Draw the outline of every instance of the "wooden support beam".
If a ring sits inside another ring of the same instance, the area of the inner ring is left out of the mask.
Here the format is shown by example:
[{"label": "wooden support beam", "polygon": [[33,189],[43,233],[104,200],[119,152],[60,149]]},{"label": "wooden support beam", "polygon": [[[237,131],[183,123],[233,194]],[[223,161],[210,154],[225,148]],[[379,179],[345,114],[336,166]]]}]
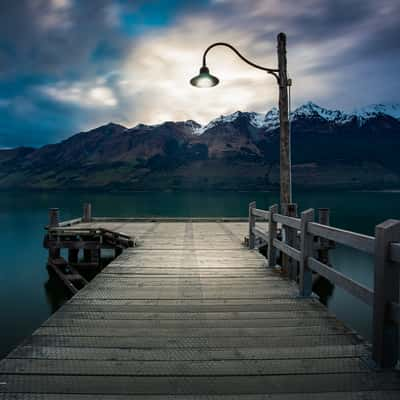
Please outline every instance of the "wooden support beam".
[{"label": "wooden support beam", "polygon": [[270,215],[268,223],[268,258],[269,266],[273,268],[276,264],[276,249],[273,244],[274,239],[276,239],[277,233],[277,224],[274,220],[273,215],[278,212],[278,205],[277,204],[270,206],[269,210],[270,214]]},{"label": "wooden support beam", "polygon": [[399,303],[399,275],[400,267],[390,259],[390,254],[391,242],[400,242],[400,221],[391,219],[376,226],[375,230],[374,281],[373,331],[373,349],[372,353],[374,361],[381,367],[393,367],[398,362],[399,356],[399,325],[390,316],[391,303]]},{"label": "wooden support beam", "polygon": [[115,257],[117,257],[122,254],[123,250],[123,248],[119,246],[115,247]]},{"label": "wooden support beam", "polygon": [[[49,222],[48,227],[51,228],[58,227],[60,222],[59,217],[59,209],[57,208],[50,208],[49,211]],[[50,260],[55,259],[60,257],[60,250],[59,248],[49,247],[48,258]]]},{"label": "wooden support beam", "polygon": [[92,218],[92,208],[91,203],[85,203],[83,206],[83,216],[82,221],[85,222],[91,222]]},{"label": "wooden support beam", "polygon": [[[289,257],[287,261],[288,265],[288,276],[290,280],[296,280],[298,273],[298,263],[294,258]],[[295,248],[297,240],[296,239],[297,233],[297,229],[290,227],[286,227],[286,238],[287,238],[286,242],[290,247]],[[289,217],[297,218],[297,203],[290,203],[287,208],[287,212]]]},{"label": "wooden support beam", "polygon": [[308,224],[314,220],[314,209],[309,209],[302,212],[301,215],[301,226],[300,230],[301,234],[300,250],[301,254],[300,262],[299,279],[299,283],[300,295],[304,297],[309,297],[312,293],[312,273],[308,266],[308,260],[313,254],[313,236],[309,233],[308,228]]},{"label": "wooden support beam", "polygon": [[255,229],[256,218],[252,211],[256,208],[256,202],[254,201],[249,204],[249,249],[254,249],[255,245],[255,236],[253,232],[254,227]]},{"label": "wooden support beam", "polygon": [[[330,244],[329,240],[322,237],[321,237],[319,242],[319,246],[317,259],[321,262],[328,265],[330,264],[329,258],[329,254]],[[328,208],[318,208],[318,220],[319,224],[324,225],[330,225],[330,209]]]},{"label": "wooden support beam", "polygon": [[71,263],[77,263],[78,261],[79,253],[79,249],[68,249],[68,262]]}]

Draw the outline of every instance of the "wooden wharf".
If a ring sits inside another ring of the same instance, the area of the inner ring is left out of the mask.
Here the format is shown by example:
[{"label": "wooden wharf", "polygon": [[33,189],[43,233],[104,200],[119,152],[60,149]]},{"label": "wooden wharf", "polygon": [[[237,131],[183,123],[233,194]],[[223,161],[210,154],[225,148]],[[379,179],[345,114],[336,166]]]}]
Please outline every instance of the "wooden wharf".
[{"label": "wooden wharf", "polygon": [[[97,261],[101,248],[115,248],[116,258],[89,282],[0,363],[0,400],[42,399],[47,400],[206,399],[277,400],[400,399],[400,374],[396,366],[399,356],[399,299],[400,221],[390,220],[377,226],[375,236],[367,236],[331,227],[325,210],[319,222],[314,222],[314,210],[305,210],[299,218],[293,206],[285,215],[278,214],[276,205],[262,211],[252,202],[249,207],[249,219],[173,219],[93,218],[87,205],[84,217],[60,223],[57,212],[52,209],[45,244],[49,249],[49,263],[60,258],[60,248],[68,248],[70,262],[76,261],[80,250],[84,251],[88,266]],[[347,327],[326,309],[312,293],[312,275],[314,271],[372,306],[373,317],[373,339],[371,344]],[[328,252],[335,242],[375,255],[375,286],[370,289],[344,276],[328,264]],[[259,252],[258,247],[266,247],[268,259]]]}]

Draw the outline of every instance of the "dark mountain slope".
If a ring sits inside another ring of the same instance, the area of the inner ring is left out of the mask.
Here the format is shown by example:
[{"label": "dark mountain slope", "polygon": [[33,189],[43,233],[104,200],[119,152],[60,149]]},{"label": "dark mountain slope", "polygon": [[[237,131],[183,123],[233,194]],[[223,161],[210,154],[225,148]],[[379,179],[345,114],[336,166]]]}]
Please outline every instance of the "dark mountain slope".
[{"label": "dark mountain slope", "polygon": [[[59,143],[45,146],[39,149],[21,148],[0,151],[0,189],[94,189],[137,190],[182,189],[275,189],[279,183],[279,128],[277,110],[273,109],[265,115],[255,113],[239,112],[217,118],[204,127],[193,121],[171,122],[150,126],[141,124],[131,129],[111,123],[86,132],[79,133]],[[305,187],[364,189],[369,188],[400,188],[400,163],[397,158],[400,151],[400,124],[396,106],[390,106],[390,112],[385,113],[385,107],[381,105],[351,114],[324,109],[312,103],[307,103],[292,112],[292,146],[293,180],[294,185]]]}]

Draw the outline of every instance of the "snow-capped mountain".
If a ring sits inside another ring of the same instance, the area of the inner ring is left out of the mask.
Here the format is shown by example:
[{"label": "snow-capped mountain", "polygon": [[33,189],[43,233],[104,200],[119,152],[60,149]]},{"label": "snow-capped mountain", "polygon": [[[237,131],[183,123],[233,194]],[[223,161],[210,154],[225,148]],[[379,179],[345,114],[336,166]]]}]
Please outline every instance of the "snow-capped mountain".
[{"label": "snow-capped mountain", "polygon": [[[187,189],[203,190],[207,189],[276,190],[279,185],[279,114],[277,108],[272,108],[266,114],[238,111],[215,119],[203,126],[192,120],[176,122],[169,121],[154,125],[139,124],[132,128],[112,123],[98,127],[90,131],[78,133],[58,143],[37,148],[19,148],[0,151],[0,189],[83,189],[142,190]],[[350,112],[328,109],[308,102],[293,110],[290,116],[292,123],[291,135],[293,183],[298,187],[312,187],[362,189],[400,188],[400,164],[397,159],[400,149],[400,105],[373,105]]]},{"label": "snow-capped mountain", "polygon": [[[310,120],[317,119],[340,125],[355,121],[360,125],[364,124],[367,120],[381,116],[388,116],[400,120],[400,104],[391,104],[387,105],[381,104],[375,104],[363,107],[350,112],[327,109],[310,101],[293,110],[290,115],[290,120],[293,121],[304,119]],[[196,135],[200,135],[209,130],[219,125],[232,123],[240,117],[244,116],[248,118],[249,122],[253,127],[267,131],[276,130],[279,126],[279,112],[277,108],[273,107],[264,115],[260,113],[252,112],[243,112],[237,111],[231,114],[221,116],[214,119],[206,125],[194,127],[193,132]]]}]

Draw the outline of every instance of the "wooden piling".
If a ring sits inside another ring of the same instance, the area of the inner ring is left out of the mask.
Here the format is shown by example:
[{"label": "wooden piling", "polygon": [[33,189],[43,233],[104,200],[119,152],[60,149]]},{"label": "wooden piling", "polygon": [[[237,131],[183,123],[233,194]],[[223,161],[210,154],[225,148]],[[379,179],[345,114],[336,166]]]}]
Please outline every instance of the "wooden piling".
[{"label": "wooden piling", "polygon": [[278,206],[279,205],[275,204],[269,207],[269,209],[270,215],[268,223],[268,234],[269,238],[268,243],[268,258],[269,266],[273,268],[276,264],[276,249],[273,244],[273,240],[276,239],[277,233],[277,223],[273,221],[273,215],[278,212]]},{"label": "wooden piling", "polygon": [[83,216],[82,221],[85,222],[91,222],[92,218],[92,207],[91,203],[84,203],[83,208]]},{"label": "wooden piling", "polygon": [[[298,264],[296,260],[285,255],[286,261],[287,265],[288,272],[288,276],[290,280],[296,280],[298,273]],[[286,243],[292,247],[296,247],[297,230],[293,228],[287,227],[286,230]],[[291,217],[297,217],[297,203],[290,203],[287,207],[287,215]]]},{"label": "wooden piling", "polygon": [[256,218],[253,214],[252,211],[255,207],[256,209],[256,202],[254,201],[249,204],[249,249],[254,249],[255,245],[255,236],[253,230],[255,227],[256,222]]},{"label": "wooden piling", "polygon": [[301,224],[300,228],[301,234],[300,250],[301,254],[300,260],[299,283],[299,287],[300,295],[304,297],[310,296],[312,292],[312,273],[308,266],[308,258],[312,256],[313,250],[313,236],[308,232],[307,225],[310,221],[311,223],[314,219],[314,209],[309,209],[302,212],[301,215]]},{"label": "wooden piling", "polygon": [[[319,248],[317,256],[317,259],[325,264],[329,265],[330,264],[329,255],[330,244],[329,240],[321,237],[319,240]],[[330,209],[328,208],[318,208],[318,222],[323,225],[330,225]]]},{"label": "wooden piling", "polygon": [[393,367],[396,363],[399,357],[399,324],[390,319],[390,306],[392,302],[398,303],[399,299],[399,268],[390,260],[390,243],[395,241],[400,242],[400,221],[390,219],[376,226],[375,231],[374,279],[373,329],[373,348],[372,355],[375,362],[382,367]]},{"label": "wooden piling", "polygon": [[79,253],[79,249],[74,249],[70,248],[69,250],[68,248],[68,262],[71,263],[78,263]]},{"label": "wooden piling", "polygon": [[[58,227],[60,222],[59,215],[59,209],[57,208],[50,208],[48,213],[49,217],[49,222],[48,227],[51,228]],[[58,248],[49,248],[48,256],[49,260],[52,260],[60,257],[60,249]]]}]

